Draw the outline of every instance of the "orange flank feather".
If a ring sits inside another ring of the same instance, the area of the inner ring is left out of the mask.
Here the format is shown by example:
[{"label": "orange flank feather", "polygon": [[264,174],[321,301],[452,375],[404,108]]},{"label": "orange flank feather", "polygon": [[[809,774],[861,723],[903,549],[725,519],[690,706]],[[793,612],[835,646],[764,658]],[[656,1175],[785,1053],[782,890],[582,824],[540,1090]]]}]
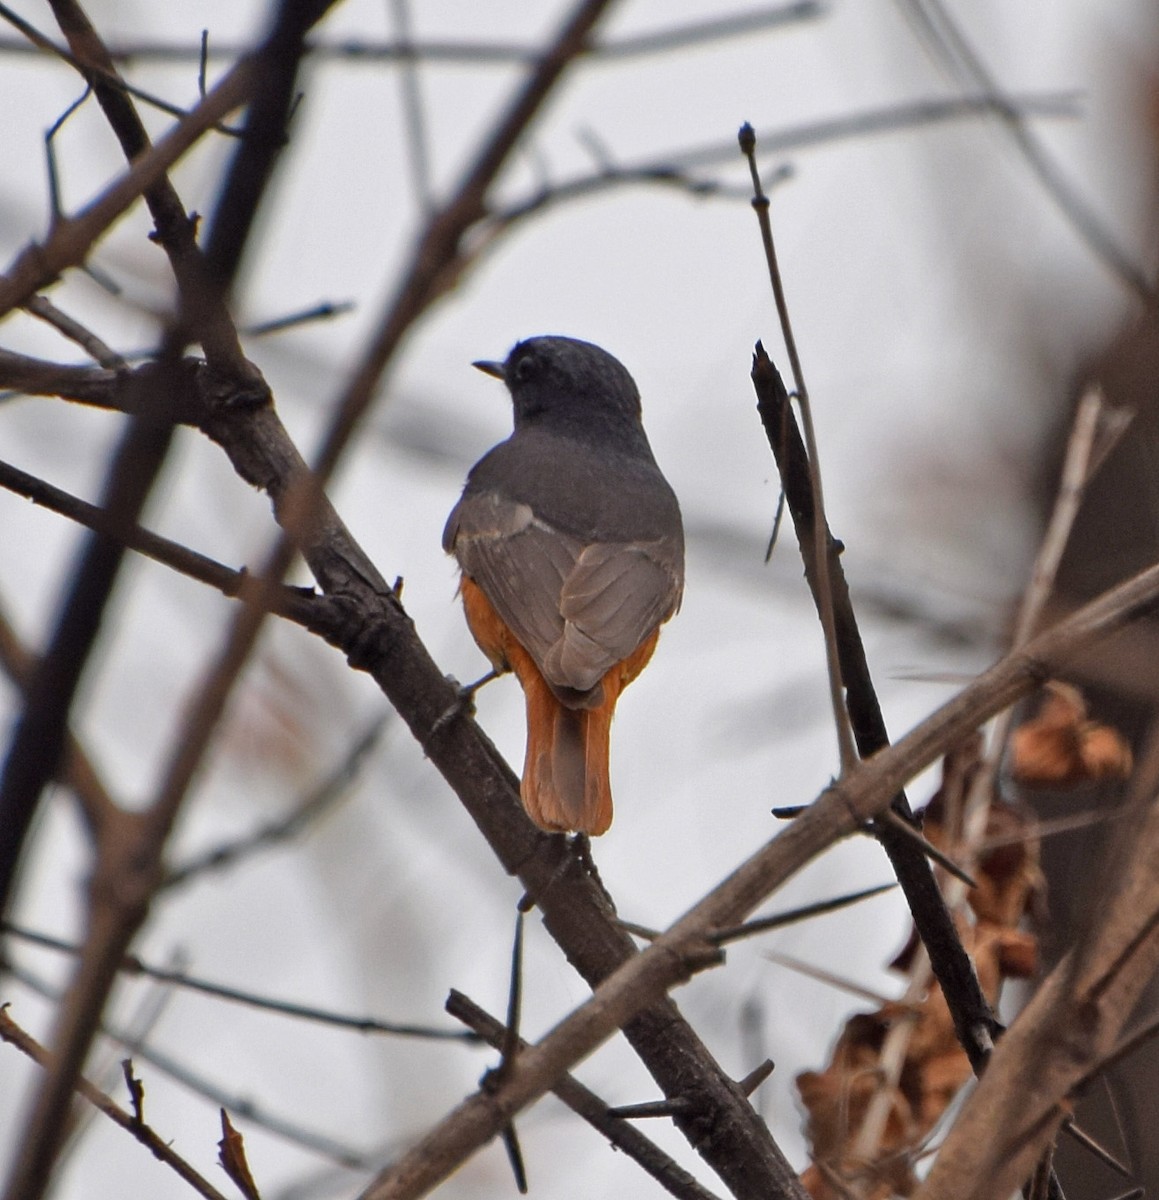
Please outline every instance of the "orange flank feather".
[{"label": "orange flank feather", "polygon": [[611,668],[602,679],[603,697],[596,707],[570,707],[561,702],[544,679],[534,661],[504,623],[480,588],[468,576],[463,576],[461,589],[467,622],[475,640],[497,669],[511,669],[520,681],[526,697],[528,734],[520,797],[529,816],[538,827],[551,832],[576,831],[599,837],[611,826],[613,812],[609,775],[609,740],[612,717],[619,695],[647,664],[655,648],[660,630],[655,630],[627,658]]}]

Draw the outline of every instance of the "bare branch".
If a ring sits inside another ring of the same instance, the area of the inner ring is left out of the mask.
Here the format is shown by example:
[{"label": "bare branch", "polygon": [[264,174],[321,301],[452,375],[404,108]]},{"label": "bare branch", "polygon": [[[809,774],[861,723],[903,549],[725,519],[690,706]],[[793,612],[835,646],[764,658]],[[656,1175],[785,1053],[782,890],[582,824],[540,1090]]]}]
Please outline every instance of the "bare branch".
[{"label": "bare branch", "polygon": [[789,357],[797,402],[801,415],[808,461],[812,508],[813,563],[817,578],[815,596],[824,636],[829,691],[843,774],[851,770],[857,762],[857,750],[844,697],[845,691],[836,625],[834,591],[830,581],[829,533],[825,513],[821,467],[811,408],[777,257],[769,213],[770,203],[763,189],[756,160],[756,133],[747,122],[739,132],[741,152],[747,160],[753,185],[753,207],[757,215],[769,277],[784,343]]},{"label": "bare branch", "polygon": [[204,100],[128,168],[119,179],[74,216],[60,219],[43,245],[34,244],[21,251],[0,280],[0,317],[23,304],[37,291],[68,268],[83,263],[95,243],[130,206],[222,118],[245,101],[252,85],[252,62],[244,59],[211,90]]},{"label": "bare branch", "polygon": [[[190,975],[186,971],[150,965],[135,955],[127,954],[121,959],[120,970],[123,974],[143,976],[177,988],[196,992],[280,1015],[368,1034],[380,1034],[425,1039],[475,1042],[479,1039],[456,1030],[412,1023],[392,1022],[369,1016],[352,1016],[293,1001],[280,1000]],[[82,952],[83,946],[5,922],[0,927],[4,932],[29,943],[75,956]]]},{"label": "bare branch", "polygon": [[[24,35],[27,41],[9,41],[0,39],[0,45],[5,53],[51,54],[84,73],[85,67],[68,50],[59,46],[29,23],[25,21],[7,5],[0,3],[0,16]],[[188,111],[157,96],[127,83],[113,71],[102,71],[104,80],[130,96],[172,116],[180,118],[188,115]],[[219,125],[219,131],[225,133],[235,132]],[[233,57],[240,57],[243,51],[239,50]]]},{"label": "bare branch", "polygon": [[[255,638],[263,613],[252,606],[242,611],[217,669],[211,673],[154,803],[146,813],[119,812],[103,832],[92,877],[85,949],[56,1020],[53,1060],[32,1104],[8,1193],[10,1200],[37,1200],[45,1192],[64,1134],[71,1095],[126,948],[146,916],[160,878],[163,847],[229,690]],[[284,3],[277,11],[270,34],[248,68],[258,92],[247,116],[247,134],[227,176],[204,258],[197,252],[181,257],[188,244],[179,234],[170,241],[160,229],[181,288],[182,323],[165,336],[160,357],[162,377],[177,368],[188,330],[210,341],[225,368],[243,380],[255,374],[242,357],[224,302],[276,150],[280,146],[302,42],[308,26],[326,10],[320,0],[315,4]],[[6,833],[3,886],[6,899],[21,842],[40,792],[57,767],[71,703],[121,561],[123,546],[106,536],[91,539],[50,648],[34,681],[0,783],[0,808],[17,818]],[[133,526],[169,447],[172,425],[142,416],[133,422],[117,453],[105,507],[126,525]],[[164,144],[149,150],[143,127],[124,94],[99,83],[93,86],[128,155],[137,154],[134,172]],[[76,0],[51,0],[61,26],[86,57],[105,55],[98,38]],[[146,197],[155,215],[182,225],[183,208],[167,182],[150,183]]]},{"label": "bare branch", "polygon": [[[875,820],[872,831],[886,851],[904,891],[917,928],[954,1019],[955,1031],[976,1072],[983,1067],[991,1040],[1000,1030],[922,848],[887,820]],[[805,565],[806,578],[816,598],[822,584],[814,560],[817,545],[809,459],[778,372],[759,345],[754,358],[753,379],[760,418],[775,459]],[[859,751],[864,759],[889,745],[889,736],[877,698],[835,540],[826,528],[824,550],[828,560],[845,697]],[[901,820],[913,818],[901,782],[893,806]]]},{"label": "bare branch", "polygon": [[[250,1097],[226,1090],[185,1062],[146,1042],[130,1030],[102,1021],[100,1028],[103,1035],[137,1060],[148,1065],[191,1093],[211,1103],[215,1108],[224,1107],[287,1142],[350,1169],[369,1170],[374,1162],[374,1156],[321,1132],[275,1114]],[[18,963],[4,962],[5,969],[11,976],[36,994],[55,1003],[61,1000],[60,992]]]},{"label": "bare branch", "polygon": [[[511,1062],[502,1083],[470,1097],[382,1175],[364,1194],[364,1200],[394,1200],[421,1195],[499,1132],[520,1109],[540,1097],[570,1066],[606,1040],[644,1004],[718,960],[705,952],[712,930],[737,923],[779,885],[826,848],[884,810],[905,782],[987,718],[1012,702],[1093,637],[1104,637],[1159,604],[1159,567],[1153,567],[1105,594],[1021,649],[1011,653],[891,748],[881,751],[819,797],[791,825],[740,866],[665,933],[597,987],[593,997]],[[1020,1088],[1006,1092],[1009,1103],[1025,1103]],[[1159,890],[1158,867],[1146,879],[1146,885]],[[1001,1192],[985,1187],[970,1196],[990,1197]]]},{"label": "bare branch", "polygon": [[857,892],[810,904],[768,917],[755,919],[739,926],[715,932],[712,936],[713,942],[720,945],[799,922],[820,915],[831,913],[894,889],[896,884],[891,883],[861,890]]},{"label": "bare branch", "polygon": [[[153,1156],[170,1167],[199,1194],[209,1200],[226,1200],[225,1196],[198,1172],[161,1137],[136,1114],[127,1112],[108,1096],[83,1077],[76,1080],[76,1092],[126,1131],[151,1152]],[[42,1067],[47,1067],[51,1061],[50,1053],[13,1021],[5,1005],[0,1007],[0,1039],[10,1044]]]},{"label": "bare branch", "polygon": [[115,370],[124,365],[124,360],[89,329],[60,310],[45,296],[38,294],[25,303],[25,309],[56,329],[64,336],[75,343],[104,368]]}]

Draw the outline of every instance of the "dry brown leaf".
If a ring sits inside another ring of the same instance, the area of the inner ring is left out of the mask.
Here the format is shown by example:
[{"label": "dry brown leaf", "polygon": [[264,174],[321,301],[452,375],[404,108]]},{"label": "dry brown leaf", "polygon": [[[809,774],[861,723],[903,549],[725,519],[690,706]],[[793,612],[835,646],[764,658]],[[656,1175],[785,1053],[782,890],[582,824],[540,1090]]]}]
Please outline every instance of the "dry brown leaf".
[{"label": "dry brown leaf", "polygon": [[[917,1188],[912,1169],[915,1154],[972,1072],[968,1058],[959,1045],[950,1012],[940,988],[934,983],[916,1008],[890,1002],[874,1012],[854,1015],[845,1025],[824,1071],[802,1073],[796,1083],[808,1115],[806,1132],[811,1144],[813,1164],[801,1177],[813,1200],[844,1200],[848,1197],[908,1196]],[[1004,979],[1032,976],[1037,966],[1037,938],[1019,927],[1044,891],[1033,820],[998,799],[991,800],[984,839],[997,844],[970,866],[978,885],[967,894],[969,908],[954,915],[958,930],[986,997],[996,1003]],[[978,739],[970,739],[944,763],[942,785],[924,813],[923,833],[951,858],[964,857],[965,849],[947,830],[959,829],[964,803],[980,763]],[[897,1082],[886,1096],[887,1116],[872,1162],[858,1161],[855,1155],[865,1117],[886,1076],[880,1056],[889,1030],[902,1019],[912,1024]],[[893,965],[908,970],[917,943],[915,935]],[[1057,709],[1047,717],[1069,728],[1075,725],[1072,709],[1063,723]]]},{"label": "dry brown leaf", "polygon": [[1010,764],[1013,777],[1022,786],[1064,788],[1091,781],[1126,778],[1131,771],[1132,757],[1129,745],[1117,730],[1089,719],[1085,702],[1077,687],[1051,680],[1044,688],[1045,696],[1037,715],[1014,730],[1010,739]]}]

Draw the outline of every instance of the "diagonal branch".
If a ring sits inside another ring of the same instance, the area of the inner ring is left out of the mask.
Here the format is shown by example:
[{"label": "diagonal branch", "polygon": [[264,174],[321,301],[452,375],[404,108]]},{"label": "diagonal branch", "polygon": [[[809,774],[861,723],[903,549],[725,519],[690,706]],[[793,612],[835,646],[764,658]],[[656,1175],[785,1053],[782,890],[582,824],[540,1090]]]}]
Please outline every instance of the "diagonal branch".
[{"label": "diagonal branch", "polygon": [[[225,290],[219,285],[233,273],[209,268],[196,240],[197,222],[190,218],[169,178],[162,174],[141,193],[154,221],[157,240],[166,253],[177,282],[184,319],[202,345],[211,364],[244,377],[253,370],[245,362],[235,328],[225,307]],[[125,90],[113,62],[78,0],[50,0],[56,19],[69,44],[73,59],[98,101],[129,163],[150,150],[150,139],[130,95]],[[251,92],[258,104],[267,103],[263,93],[269,48],[250,58]],[[246,149],[247,158],[254,156],[255,146]],[[224,196],[215,209],[219,215],[225,200]]]},{"label": "diagonal branch", "polygon": [[[739,866],[669,930],[601,983],[591,998],[510,1063],[501,1082],[468,1098],[416,1145],[376,1179],[362,1200],[404,1200],[424,1194],[509,1123],[518,1111],[544,1094],[563,1073],[598,1047],[644,1005],[721,959],[710,950],[713,931],[740,923],[766,897],[820,853],[887,809],[905,782],[934,761],[964,735],[1029,691],[1078,651],[1159,607],[1159,569],[1157,565],[1110,591],[1020,649],[1013,651],[898,742],[866,761],[822,795],[786,829]],[[1022,1088],[1007,1088],[1006,1095],[1011,1105],[1023,1103]],[[1152,870],[1144,882],[1152,892],[1159,888],[1159,870]],[[969,1194],[978,1199],[1007,1192],[983,1189]],[[1152,931],[1153,952],[1159,953],[1159,937]]]},{"label": "diagonal branch", "polygon": [[[398,597],[392,592],[330,508],[324,522],[317,522],[302,551],[312,572],[329,597],[341,603],[343,620],[324,631],[328,640],[344,649],[353,665],[369,672],[467,809],[507,872],[517,875],[542,912],[546,926],[580,974],[593,986],[638,952],[631,938],[615,921],[613,905],[576,851],[562,837],[545,835],[530,824],[518,799],[518,778],[475,723],[465,717],[442,720],[457,705],[457,693],[420,640]],[[687,1097],[690,1109],[675,1122],[736,1195],[748,1197],[782,1197],[805,1200],[795,1174],[756,1112],[668,999],[661,998],[636,1015],[624,1032],[667,1097]],[[201,426],[226,451],[239,475],[269,491],[279,511],[293,480],[306,468],[273,410],[232,407],[225,401]],[[707,1122],[713,1126],[712,1139],[702,1136]]]},{"label": "diagonal branch", "polygon": [[[714,1200],[713,1195],[626,1119],[613,1115],[604,1101],[570,1075],[559,1079],[552,1089],[561,1100],[605,1137],[613,1147],[630,1156],[672,1195],[684,1200]],[[504,1048],[508,1035],[508,1028],[457,990],[452,990],[446,1002],[446,1010],[497,1049]],[[526,1043],[520,1041],[520,1049],[526,1049]]]},{"label": "diagonal branch", "polygon": [[[75,1090],[87,1101],[106,1115],[148,1149],[155,1158],[169,1166],[199,1194],[209,1200],[226,1200],[224,1195],[172,1148],[171,1143],[161,1137],[135,1114],[128,1113],[106,1094],[86,1079],[78,1078]],[[43,1068],[47,1067],[52,1059],[50,1053],[11,1019],[4,1007],[0,1009],[0,1040],[9,1043]]]},{"label": "diagonal branch", "polygon": [[[116,804],[83,747],[70,732],[66,732],[61,775],[76,794],[82,818],[92,839],[96,839],[102,826],[112,819],[116,809]],[[27,650],[4,614],[0,612],[0,663],[5,674],[25,693],[39,666],[36,657]]]},{"label": "diagonal branch", "polygon": [[1006,94],[941,0],[899,0],[899,7],[945,70],[962,86],[982,88],[995,99],[995,112],[1017,150],[1050,199],[1075,232],[1112,273],[1142,301],[1154,300],[1155,287],[1140,264],[1120,245],[1093,208],[1067,178],[1058,161],[1013,105],[1008,104]]}]

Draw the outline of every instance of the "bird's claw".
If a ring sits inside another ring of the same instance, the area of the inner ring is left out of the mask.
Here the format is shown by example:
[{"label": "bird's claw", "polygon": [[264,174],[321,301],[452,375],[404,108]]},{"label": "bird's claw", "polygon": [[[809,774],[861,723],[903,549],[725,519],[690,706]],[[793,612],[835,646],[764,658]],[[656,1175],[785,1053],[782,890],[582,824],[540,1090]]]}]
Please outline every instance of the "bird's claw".
[{"label": "bird's claw", "polygon": [[456,698],[451,704],[434,722],[429,735],[433,737],[449,725],[452,721],[461,716],[473,716],[475,711],[474,699],[476,692],[489,682],[498,677],[499,671],[493,669],[470,685],[463,686],[452,676],[446,676],[447,680],[456,690]]}]

